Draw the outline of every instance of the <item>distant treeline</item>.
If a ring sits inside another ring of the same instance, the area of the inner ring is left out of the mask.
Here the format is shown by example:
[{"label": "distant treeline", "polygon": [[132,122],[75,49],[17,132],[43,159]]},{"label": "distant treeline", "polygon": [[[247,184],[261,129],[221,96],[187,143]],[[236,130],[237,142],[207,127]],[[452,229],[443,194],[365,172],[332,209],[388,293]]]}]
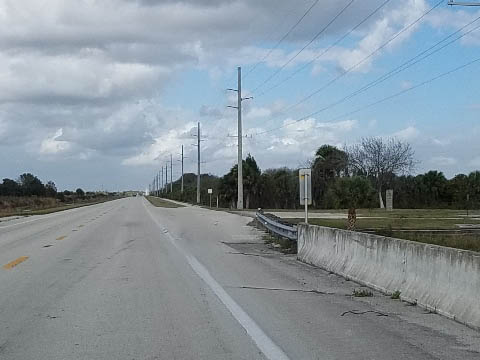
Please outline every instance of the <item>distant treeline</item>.
[{"label": "distant treeline", "polygon": [[[394,208],[451,208],[455,209],[480,208],[480,171],[474,171],[467,175],[459,174],[448,180],[442,172],[434,170],[418,175],[397,175],[386,166],[382,172],[352,166],[352,157],[348,152],[329,145],[324,145],[318,149],[315,157],[309,165],[312,169],[313,207],[320,209],[357,208],[378,208],[380,195],[382,204],[386,189],[394,189]],[[244,206],[251,209],[262,208],[292,209],[299,208],[299,190],[298,169],[279,168],[261,171],[253,157],[249,154],[243,162],[244,190]],[[216,199],[218,195],[220,207],[235,208],[237,199],[237,164],[228,173],[221,177],[206,174],[201,176],[201,204],[209,205],[208,187],[213,189],[212,205],[216,207]],[[196,203],[196,174],[184,174],[184,193],[180,193],[180,179],[173,183],[173,193],[163,192],[161,196],[168,198],[192,203]],[[409,149],[408,145],[395,142],[384,144],[389,156],[398,160],[398,154],[392,155],[389,145],[400,150],[403,155]],[[413,160],[411,152],[408,159],[410,167]],[[388,159],[383,162],[388,163]]]},{"label": "distant treeline", "polygon": [[78,199],[86,200],[101,197],[105,197],[112,194],[90,192],[86,192],[82,189],[78,188],[74,191],[66,190],[62,192],[58,192],[55,184],[53,181],[49,181],[45,184],[35,175],[28,173],[24,173],[16,180],[5,178],[1,184],[0,182],[0,196],[7,197],[33,197],[31,196],[50,198],[55,198],[63,202]]}]

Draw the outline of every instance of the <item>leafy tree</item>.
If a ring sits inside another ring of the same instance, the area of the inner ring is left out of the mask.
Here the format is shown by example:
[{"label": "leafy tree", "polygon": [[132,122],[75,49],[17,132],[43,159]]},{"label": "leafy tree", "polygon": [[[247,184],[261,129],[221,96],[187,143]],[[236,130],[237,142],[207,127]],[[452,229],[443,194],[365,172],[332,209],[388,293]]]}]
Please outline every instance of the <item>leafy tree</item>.
[{"label": "leafy tree", "polygon": [[354,176],[352,177],[348,177],[338,178],[330,190],[330,196],[334,196],[336,208],[350,208],[369,207],[372,202],[375,192],[369,180],[364,177],[358,176]]},{"label": "leafy tree", "polygon": [[434,171],[433,170],[419,176],[420,181],[421,180],[424,191],[423,198],[424,196],[424,203],[428,206],[440,206],[445,203],[446,198],[446,194],[447,180],[442,172]]},{"label": "leafy tree", "polygon": [[85,193],[81,188],[77,188],[75,192],[77,196],[82,198],[84,197]]},{"label": "leafy tree", "polygon": [[20,184],[21,190],[22,195],[27,196],[35,195],[38,196],[45,196],[45,191],[46,193],[45,187],[41,181],[35,176],[29,173],[25,173],[20,176],[18,182]]},{"label": "leafy tree", "polygon": [[56,197],[57,191],[57,189],[55,183],[52,181],[48,181],[45,187],[46,196],[51,197]]},{"label": "leafy tree", "polygon": [[325,206],[325,195],[328,188],[334,179],[347,173],[347,154],[334,146],[328,145],[323,145],[317,149],[312,166],[312,195],[313,205],[317,207],[321,206]]},{"label": "leafy tree", "polygon": [[0,196],[20,196],[21,194],[21,188],[19,184],[15,181],[7,178],[6,177],[1,185],[0,183]]},{"label": "leafy tree", "polygon": [[347,151],[349,164],[353,171],[357,175],[363,175],[373,179],[377,190],[380,204],[380,208],[384,208],[382,193],[385,184],[392,176],[412,171],[416,163],[414,159],[414,151],[408,143],[395,138],[391,138],[386,140],[380,137],[372,137],[368,138],[363,138],[360,143],[349,147]]},{"label": "leafy tree", "polygon": [[257,204],[257,197],[259,192],[261,172],[254,158],[249,153],[247,157],[243,162],[243,181],[245,201],[245,205],[247,209],[250,208],[251,203]]},{"label": "leafy tree", "polygon": [[220,181],[219,188],[220,197],[223,203],[227,205],[227,207],[232,208],[236,208],[237,194],[237,182],[238,166],[234,165],[227,174],[222,177]]}]

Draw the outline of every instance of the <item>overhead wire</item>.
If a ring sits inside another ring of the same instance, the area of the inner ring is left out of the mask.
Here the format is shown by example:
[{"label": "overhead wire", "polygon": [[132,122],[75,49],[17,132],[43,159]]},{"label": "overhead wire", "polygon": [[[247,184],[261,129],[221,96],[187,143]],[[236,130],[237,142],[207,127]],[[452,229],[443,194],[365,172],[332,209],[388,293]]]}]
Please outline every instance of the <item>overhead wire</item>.
[{"label": "overhead wire", "polygon": [[[439,79],[461,70],[476,63],[480,62],[480,57],[470,61],[443,73],[435,76],[418,84],[402,90],[389,96],[383,98],[374,102],[361,107],[349,112],[343,114],[332,119],[328,123],[350,116],[364,110],[377,105],[384,102],[426,85]],[[322,111],[322,109],[311,113],[296,120],[275,128],[270,129],[253,135],[259,135],[271,132],[286,127],[290,126],[294,124],[308,119],[318,114]]]},{"label": "overhead wire", "polygon": [[444,1],[440,0],[434,5],[415,20],[408,25],[403,28],[393,36],[361,60],[334,78],[326,84],[320,88],[316,90],[292,105],[289,106],[282,111],[282,113],[287,112],[296,107],[302,104],[332,85],[336,82],[361,65],[400,36],[417,24],[422,20],[434,10],[440,6]]},{"label": "overhead wire", "polygon": [[254,66],[249,70],[248,70],[242,78],[243,79],[247,78],[255,69],[269,57],[274,50],[278,48],[278,47],[293,31],[303,20],[317,4],[318,4],[319,0],[315,0],[312,4],[306,11],[297,21],[287,32],[287,33],[282,36],[277,42],[264,56],[261,60],[254,64]]},{"label": "overhead wire", "polygon": [[[462,34],[456,38],[436,49],[435,48],[439,45],[455,35],[459,33],[472,24],[480,20],[480,16],[479,16],[449,35],[407,61],[398,66],[394,69],[376,79],[350,94],[316,111],[315,115],[319,114],[319,113],[330,109],[370,89],[371,88],[380,84],[397,74],[409,68],[431,56],[466,36],[479,29],[480,29],[480,25],[477,26]],[[428,52],[433,49],[435,50]]]},{"label": "overhead wire", "polygon": [[356,0],[350,0],[341,10],[340,12],[335,15],[333,19],[326,24],[320,31],[316,33],[314,37],[309,41],[298,51],[291,57],[272,74],[270,76],[257,86],[256,86],[252,92],[254,93],[270,81],[276,76],[287,66],[295,59],[308,47],[321,35],[350,7]]},{"label": "overhead wire", "polygon": [[279,114],[285,114],[294,108],[300,105],[327,88],[340,79],[358,67],[389,44],[421,21],[433,11],[437,8],[442,4],[443,0],[440,0],[431,7],[426,11],[422,13],[419,17],[412,22],[407,25],[370,53],[358,62],[352,66],[323,86],[319,89],[316,90],[292,105],[286,106],[278,111]]},{"label": "overhead wire", "polygon": [[377,8],[361,21],[346,33],[326,48],[318,55],[310,61],[306,63],[289,75],[276,84],[272,86],[266,90],[256,95],[256,99],[257,98],[264,95],[283,84],[294,77],[299,73],[308,67],[327,53],[333,48],[340,43],[376,14],[392,0],[386,0],[381,4]]},{"label": "overhead wire", "polygon": [[480,57],[479,57],[455,68],[424,81],[418,84],[408,88],[386,97],[352,111],[343,114],[332,119],[332,121],[338,120],[352,115],[384,102],[392,99],[423,86],[461,70],[467,67],[480,62]]}]

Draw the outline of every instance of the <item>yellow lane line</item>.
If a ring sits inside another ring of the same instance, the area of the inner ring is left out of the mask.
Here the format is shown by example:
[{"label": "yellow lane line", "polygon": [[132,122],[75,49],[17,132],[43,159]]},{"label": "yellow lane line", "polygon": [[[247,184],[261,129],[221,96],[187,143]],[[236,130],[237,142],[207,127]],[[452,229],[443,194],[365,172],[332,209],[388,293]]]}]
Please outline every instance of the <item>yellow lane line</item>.
[{"label": "yellow lane line", "polygon": [[55,239],[57,240],[62,240],[66,238],[68,236],[61,236],[57,238]]},{"label": "yellow lane line", "polygon": [[23,262],[29,258],[28,256],[21,256],[15,260],[3,266],[4,269],[11,269],[18,265],[19,264]]}]

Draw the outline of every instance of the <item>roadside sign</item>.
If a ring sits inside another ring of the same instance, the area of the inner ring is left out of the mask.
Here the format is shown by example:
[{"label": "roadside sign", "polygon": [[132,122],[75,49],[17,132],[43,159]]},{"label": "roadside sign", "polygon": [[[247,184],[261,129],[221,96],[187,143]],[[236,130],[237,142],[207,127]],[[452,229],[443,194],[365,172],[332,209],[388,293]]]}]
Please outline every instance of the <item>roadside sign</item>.
[{"label": "roadside sign", "polygon": [[212,194],[213,193],[213,189],[209,188],[208,190],[208,194]]},{"label": "roadside sign", "polygon": [[[312,203],[312,196],[311,175],[311,169],[300,169],[299,172],[300,203],[301,205],[305,205],[305,199],[307,199],[307,205],[311,205]],[[307,193],[305,194],[306,189]]]},{"label": "roadside sign", "polygon": [[312,198],[311,175],[311,169],[299,169],[299,177],[300,197],[299,195],[301,205],[304,205],[305,209],[305,223],[308,224],[308,205],[312,205]]}]

